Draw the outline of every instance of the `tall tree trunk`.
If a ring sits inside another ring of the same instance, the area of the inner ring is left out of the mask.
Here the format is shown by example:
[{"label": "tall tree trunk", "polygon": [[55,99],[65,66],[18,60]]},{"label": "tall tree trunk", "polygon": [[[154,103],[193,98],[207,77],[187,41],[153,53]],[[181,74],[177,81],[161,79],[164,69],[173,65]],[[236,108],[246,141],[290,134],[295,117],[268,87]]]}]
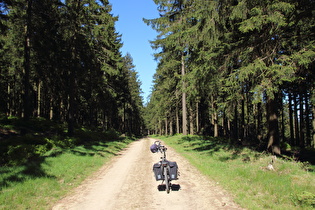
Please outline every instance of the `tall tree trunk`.
[{"label": "tall tree trunk", "polygon": [[218,126],[219,128],[218,123],[218,115],[216,111],[215,111],[213,115],[214,119],[214,137],[218,137],[219,135],[219,133]]},{"label": "tall tree trunk", "polygon": [[173,129],[173,118],[171,118],[169,123],[170,135],[172,136],[174,134]]},{"label": "tall tree trunk", "polygon": [[165,121],[165,135],[168,135],[168,121],[166,116]]},{"label": "tall tree trunk", "polygon": [[305,119],[306,139],[306,145],[310,147],[311,147],[311,131],[310,114],[310,108],[309,104],[310,96],[306,91],[305,96],[305,117],[306,115]]},{"label": "tall tree trunk", "polygon": [[246,104],[245,117],[246,115],[245,125],[244,129],[245,129],[244,135],[245,139],[249,140],[250,141],[249,137],[253,136],[252,133],[253,135],[251,118],[251,113],[253,113],[253,105],[250,100],[248,95],[250,94],[246,94]]},{"label": "tall tree trunk", "polygon": [[11,93],[11,86],[9,82],[8,81],[7,91],[8,95],[7,100],[7,116],[11,116],[13,112],[13,110],[12,112],[13,106],[11,102],[12,98]]},{"label": "tall tree trunk", "polygon": [[214,96],[211,96],[211,101],[212,115],[212,119],[213,131],[213,135],[214,137],[218,137],[218,119],[217,110],[217,106],[215,102]]},{"label": "tall tree trunk", "polygon": [[199,104],[200,103],[196,102],[196,115],[195,113],[196,117],[196,132],[197,134],[200,133],[199,124]]},{"label": "tall tree trunk", "polygon": [[76,70],[72,69],[71,68],[69,75],[70,79],[69,84],[69,96],[68,113],[68,134],[69,136],[73,136],[74,132],[74,113],[75,115],[74,106],[75,100],[74,96],[75,80],[74,75],[75,75],[74,71]]},{"label": "tall tree trunk", "polygon": [[161,127],[161,121],[159,118],[158,123],[157,133],[160,135],[162,135],[161,130],[162,130]]},{"label": "tall tree trunk", "polygon": [[69,136],[73,136],[74,132],[75,114],[75,100],[76,80],[76,67],[78,64],[77,65],[76,53],[76,49],[75,45],[76,41],[76,32],[75,32],[72,45],[71,47],[72,59],[72,65],[70,69],[69,70],[69,88],[68,92],[69,94],[68,99],[69,97],[68,108],[68,134]]},{"label": "tall tree trunk", "polygon": [[27,0],[26,5],[26,12],[27,17],[26,24],[24,28],[25,37],[24,42],[24,64],[23,62],[24,70],[24,79],[23,84],[24,82],[24,89],[23,103],[24,112],[23,117],[26,121],[27,120],[29,119],[31,115],[30,98],[30,47],[31,49],[30,42],[30,28],[31,22],[32,4],[32,0]]},{"label": "tall tree trunk", "polygon": [[313,131],[312,134],[313,132],[312,137],[312,144],[311,144],[314,149],[315,147],[315,104],[313,104],[312,112],[313,118],[312,123]]},{"label": "tall tree trunk", "polygon": [[232,135],[234,140],[238,140],[239,136],[238,131],[239,130],[238,127],[238,117],[237,104],[235,104],[234,111],[233,127],[233,135]]},{"label": "tall tree trunk", "polygon": [[[79,25],[78,27],[74,22],[74,26],[73,36],[70,43],[71,55],[71,65],[69,71],[69,89],[68,94],[69,92],[68,117],[68,135],[73,137],[74,133],[75,116],[76,110],[76,99],[75,99],[77,87],[76,82],[77,73],[76,72],[80,69],[79,64],[80,66],[77,56],[77,50],[76,45],[77,47],[78,29]],[[73,2],[73,6],[74,5],[72,9],[75,11],[76,15],[78,15],[81,2],[80,0],[76,0]],[[79,17],[78,16],[74,16],[74,20],[75,20]]]},{"label": "tall tree trunk", "polygon": [[281,139],[284,143],[286,141],[285,136],[285,117],[284,106],[282,100],[281,100],[280,104],[281,102]]},{"label": "tall tree trunk", "polygon": [[41,81],[39,81],[37,85],[37,117],[40,117],[41,115]]},{"label": "tall tree trunk", "polygon": [[262,140],[262,131],[261,133],[262,127],[262,107],[261,103],[258,103],[257,106],[257,124],[256,128],[257,132],[257,139],[260,143]]},{"label": "tall tree trunk", "polygon": [[178,102],[180,100],[177,100],[178,98],[178,92],[177,89],[175,95],[176,95],[176,108],[175,113],[176,117],[175,121],[176,119],[176,133],[178,134],[180,133],[180,129],[179,116],[179,110],[178,105],[179,107]]},{"label": "tall tree trunk", "polygon": [[53,109],[54,109],[53,96],[50,97],[49,108],[49,119],[52,120],[54,116],[52,115],[54,114]]},{"label": "tall tree trunk", "polygon": [[223,131],[223,136],[226,137],[227,135],[227,123],[225,111],[223,111],[222,122],[221,127],[222,125]]},{"label": "tall tree trunk", "polygon": [[228,135],[227,135],[231,140],[232,138],[231,133],[232,135],[231,128],[231,120],[229,119],[227,119],[227,127]]},{"label": "tall tree trunk", "polygon": [[123,127],[122,130],[125,135],[126,133],[126,103],[124,102],[123,106],[123,110],[122,123]]},{"label": "tall tree trunk", "polygon": [[185,59],[184,53],[182,53],[181,62],[181,67],[182,85],[182,118],[182,129],[183,135],[187,135],[187,111],[186,94],[186,89],[185,72],[185,64],[184,57]]},{"label": "tall tree trunk", "polygon": [[305,129],[304,112],[304,102],[303,104],[304,100],[303,93],[301,93],[300,96],[300,102],[299,100],[300,104],[299,106],[300,108],[300,115],[299,119],[300,117],[299,123],[300,121],[300,127],[299,140],[300,138],[299,146],[302,148],[306,147],[305,146]]},{"label": "tall tree trunk", "polygon": [[294,108],[294,123],[295,137],[294,144],[295,146],[299,145],[299,126],[298,115],[297,100],[297,96],[295,92],[293,96]]},{"label": "tall tree trunk", "polygon": [[245,98],[244,100],[245,96],[244,97],[245,93],[244,92],[243,99],[241,101],[241,129],[240,127],[241,131],[239,137],[243,142],[245,135]]},{"label": "tall tree trunk", "polygon": [[266,106],[267,104],[268,128],[268,141],[267,150],[274,152],[272,153],[280,154],[280,143],[279,134],[278,115],[278,96],[276,93],[273,99],[267,96],[267,101]]},{"label": "tall tree trunk", "polygon": [[289,95],[289,100],[288,98],[289,102],[289,118],[290,134],[290,145],[292,145],[293,147],[294,143],[294,132],[293,117],[292,102],[292,95],[291,93],[287,94]]},{"label": "tall tree trunk", "polygon": [[158,125],[156,125],[154,131],[153,130],[154,135],[158,135],[159,134],[158,131]]},{"label": "tall tree trunk", "polygon": [[189,127],[189,132],[192,136],[194,133],[194,122],[193,124],[194,119],[193,121],[194,117],[193,109],[194,108],[190,107],[189,122],[190,126]]},{"label": "tall tree trunk", "polygon": [[312,105],[312,134],[311,145],[314,149],[315,147],[315,87],[314,85],[311,89],[310,102],[311,107]]},{"label": "tall tree trunk", "polygon": [[180,129],[179,116],[179,111],[177,106],[176,108],[176,133],[179,134],[180,133]]},{"label": "tall tree trunk", "polygon": [[212,102],[213,115],[212,116],[213,120],[214,132],[213,136],[214,134],[214,137],[218,137],[219,136],[218,131],[218,118],[217,111],[217,107],[215,103],[216,102]]}]

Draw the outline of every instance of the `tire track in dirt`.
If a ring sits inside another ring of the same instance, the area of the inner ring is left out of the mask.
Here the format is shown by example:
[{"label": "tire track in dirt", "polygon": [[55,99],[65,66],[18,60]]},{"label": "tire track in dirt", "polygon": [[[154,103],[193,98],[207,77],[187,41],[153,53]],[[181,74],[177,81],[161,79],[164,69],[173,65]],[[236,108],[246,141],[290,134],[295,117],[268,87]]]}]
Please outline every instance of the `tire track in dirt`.
[{"label": "tire track in dirt", "polygon": [[52,208],[53,210],[66,209],[90,210],[133,209],[157,209],[174,210],[178,209],[183,210],[198,209],[241,209],[238,205],[234,203],[229,194],[216,184],[205,177],[185,159],[175,152],[172,148],[168,148],[167,157],[170,161],[176,161],[179,166],[180,176],[178,180],[171,182],[174,184],[179,184],[182,188],[178,191],[172,191],[168,194],[164,191],[158,191],[157,187],[162,181],[155,181],[154,175],[152,169],[153,164],[159,161],[160,155],[151,153],[149,147],[156,140],[151,138],[146,138],[133,142],[128,148],[123,151],[108,164],[102,167],[99,171],[89,178],[70,195],[61,200]]}]

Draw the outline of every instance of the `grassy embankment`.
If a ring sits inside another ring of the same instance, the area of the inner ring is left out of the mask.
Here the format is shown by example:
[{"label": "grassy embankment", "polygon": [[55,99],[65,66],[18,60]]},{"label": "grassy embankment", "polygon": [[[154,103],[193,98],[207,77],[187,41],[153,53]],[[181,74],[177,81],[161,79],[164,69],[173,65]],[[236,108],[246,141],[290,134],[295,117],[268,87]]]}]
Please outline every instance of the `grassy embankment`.
[{"label": "grassy embankment", "polygon": [[[45,120],[36,119],[26,123],[18,119],[0,119],[0,205],[0,209],[50,209],[54,203],[64,196],[81,183],[86,178],[101,167],[105,163],[118,152],[127,146],[133,140],[126,138],[119,138],[118,134],[113,131],[109,132],[101,132],[93,131],[82,128],[77,130],[75,137],[67,137],[65,131],[65,127]],[[25,136],[22,131],[27,133]]]},{"label": "grassy embankment", "polygon": [[222,186],[234,195],[234,200],[246,209],[315,209],[315,167],[309,164],[277,158],[273,164],[274,170],[268,170],[267,167],[273,157],[269,154],[260,153],[251,149],[230,144],[225,139],[211,138],[205,138],[197,136],[190,136],[186,137],[179,135],[170,137],[154,136],[162,140],[186,158],[204,174]]}]

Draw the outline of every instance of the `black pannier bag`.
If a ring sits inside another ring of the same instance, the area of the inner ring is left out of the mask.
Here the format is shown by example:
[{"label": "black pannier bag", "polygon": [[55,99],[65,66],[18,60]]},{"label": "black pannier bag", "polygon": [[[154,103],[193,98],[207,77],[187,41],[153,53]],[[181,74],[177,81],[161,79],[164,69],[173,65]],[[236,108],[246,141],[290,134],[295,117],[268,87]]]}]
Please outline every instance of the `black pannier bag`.
[{"label": "black pannier bag", "polygon": [[[153,164],[153,169],[156,181],[163,180],[164,180],[164,176],[161,162],[160,162]],[[178,166],[176,162],[174,162],[168,161],[170,168],[169,174],[170,176],[170,180],[177,180],[178,178]]]},{"label": "black pannier bag", "polygon": [[173,162],[169,161],[170,169],[170,173],[169,171],[170,176],[170,180],[176,180],[178,179],[177,174],[178,176],[178,166],[176,162]]},{"label": "black pannier bag", "polygon": [[161,162],[157,163],[156,162],[153,166],[153,169],[155,176],[156,181],[163,180],[164,178],[164,177],[162,173],[162,167]]}]

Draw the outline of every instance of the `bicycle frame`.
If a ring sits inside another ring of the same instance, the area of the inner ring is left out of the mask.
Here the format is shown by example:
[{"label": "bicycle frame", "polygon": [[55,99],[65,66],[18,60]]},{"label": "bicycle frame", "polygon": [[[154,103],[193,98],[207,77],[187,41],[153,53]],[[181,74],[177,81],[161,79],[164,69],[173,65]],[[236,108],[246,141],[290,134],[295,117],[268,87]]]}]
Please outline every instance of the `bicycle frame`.
[{"label": "bicycle frame", "polygon": [[167,148],[165,146],[161,145],[161,143],[160,141],[156,141],[155,144],[158,143],[158,149],[162,154],[163,152],[163,156],[161,157],[162,173],[164,177],[162,184],[164,182],[166,186],[166,190],[168,194],[170,191],[171,184],[170,181],[170,174],[169,176],[170,169],[169,162],[166,158],[166,152]]}]

